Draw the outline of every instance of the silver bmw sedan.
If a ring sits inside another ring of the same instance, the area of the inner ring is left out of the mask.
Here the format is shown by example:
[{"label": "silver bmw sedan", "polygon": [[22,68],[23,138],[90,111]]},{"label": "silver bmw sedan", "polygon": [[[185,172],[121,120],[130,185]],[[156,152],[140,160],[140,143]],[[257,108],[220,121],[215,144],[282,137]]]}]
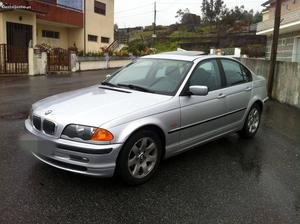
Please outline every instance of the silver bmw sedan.
[{"label": "silver bmw sedan", "polygon": [[100,84],[86,88],[49,97],[34,104],[25,125],[28,132],[32,134],[34,145],[31,149],[33,155],[43,162],[55,167],[72,172],[93,176],[108,177],[118,174],[126,183],[134,185],[144,183],[154,175],[162,159],[176,155],[194,147],[233,132],[238,133],[241,137],[248,138],[254,137],[259,127],[264,103],[267,99],[265,78],[256,75],[245,66],[235,59],[219,56],[203,56],[196,52],[170,52],[140,58],[125,67],[110,75]]}]

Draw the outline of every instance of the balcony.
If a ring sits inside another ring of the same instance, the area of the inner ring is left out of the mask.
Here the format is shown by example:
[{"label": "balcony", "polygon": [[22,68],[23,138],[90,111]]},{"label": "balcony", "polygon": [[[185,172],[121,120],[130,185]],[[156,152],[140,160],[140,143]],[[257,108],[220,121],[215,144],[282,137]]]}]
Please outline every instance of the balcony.
[{"label": "balcony", "polygon": [[43,2],[59,6],[60,7],[68,8],[71,9],[81,11],[83,10],[83,1],[81,0],[35,0],[38,1]]},{"label": "balcony", "polygon": [[[291,32],[296,30],[300,30],[300,10],[298,10],[288,13],[281,17],[281,21],[280,30],[281,33],[287,32]],[[273,32],[274,24],[274,19],[271,19],[264,21],[257,24],[257,33],[258,35],[263,34],[268,35],[266,34],[270,34]]]},{"label": "balcony", "polygon": [[51,21],[49,22],[54,22],[62,24],[70,25],[76,27],[83,27],[83,12],[80,10],[75,9],[60,5],[56,4],[48,3],[46,3],[42,1],[32,1],[31,4],[33,8],[47,12],[43,14],[37,14],[37,19]]},{"label": "balcony", "polygon": [[83,27],[83,14],[82,10],[69,7],[65,5],[58,4],[59,2],[63,2],[64,1],[48,0],[33,0],[3,0],[1,1],[7,4],[22,6],[29,6],[30,8],[29,12],[30,11],[38,13],[36,15],[37,19],[42,20],[48,21],[61,24],[65,24],[72,27]]}]

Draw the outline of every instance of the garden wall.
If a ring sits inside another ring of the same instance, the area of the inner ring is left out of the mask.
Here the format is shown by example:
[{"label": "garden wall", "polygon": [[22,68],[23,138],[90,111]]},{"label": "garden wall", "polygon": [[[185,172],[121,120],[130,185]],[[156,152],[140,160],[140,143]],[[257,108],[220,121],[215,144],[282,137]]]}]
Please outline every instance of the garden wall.
[{"label": "garden wall", "polygon": [[[273,87],[272,97],[280,102],[288,104],[300,108],[300,63],[292,62],[284,62],[278,61],[276,64],[274,80]],[[270,62],[269,60],[261,59],[243,58],[238,59],[247,66],[255,73],[264,76],[268,81],[269,68]]]},{"label": "garden wall", "polygon": [[76,61],[75,65],[72,69],[73,72],[77,71],[81,71],[96,70],[102,69],[117,68],[125,66],[132,62],[133,58],[127,57],[109,57],[111,58],[105,57],[78,57]]}]

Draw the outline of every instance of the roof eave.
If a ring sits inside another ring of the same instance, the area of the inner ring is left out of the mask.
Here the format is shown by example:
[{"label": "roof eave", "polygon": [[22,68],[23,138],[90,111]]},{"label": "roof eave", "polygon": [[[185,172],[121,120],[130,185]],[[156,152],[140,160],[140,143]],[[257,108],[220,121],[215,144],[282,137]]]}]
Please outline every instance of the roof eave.
[{"label": "roof eave", "polygon": [[265,2],[260,6],[264,6],[265,7],[269,5],[275,1],[273,0],[269,0]]}]

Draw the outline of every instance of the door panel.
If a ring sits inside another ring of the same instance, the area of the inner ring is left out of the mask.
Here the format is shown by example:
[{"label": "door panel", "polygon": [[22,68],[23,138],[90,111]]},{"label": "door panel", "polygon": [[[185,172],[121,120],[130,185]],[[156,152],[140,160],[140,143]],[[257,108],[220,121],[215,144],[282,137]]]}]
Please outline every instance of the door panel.
[{"label": "door panel", "polygon": [[227,108],[225,98],[219,98],[219,95],[223,94],[223,90],[217,90],[212,92],[211,92],[206,96],[180,96],[181,110],[181,139],[183,144],[192,144],[203,139],[210,137],[219,131],[219,129],[227,125],[226,119],[219,117],[223,115],[227,112]]},{"label": "door panel", "polygon": [[226,125],[226,120],[223,116],[228,111],[225,100],[226,96],[224,92],[222,79],[218,64],[215,59],[210,59],[202,62],[196,67],[187,84],[185,91],[187,91],[189,86],[207,86],[209,90],[208,95],[204,96],[187,95],[183,94],[180,98],[181,112],[181,125],[180,129],[181,143],[185,146],[189,146],[214,135],[220,131]]},{"label": "door panel", "polygon": [[252,91],[251,73],[239,63],[235,61],[228,59],[221,59],[221,63],[223,67],[223,70],[225,75],[227,88],[224,91],[226,95],[226,104],[228,107],[228,113],[230,113],[227,118],[233,123],[237,122],[242,120],[244,116],[250,100]]},{"label": "door panel", "polygon": [[246,90],[251,88],[251,83],[245,83],[247,84],[243,84],[227,88],[225,91],[227,96],[226,99],[226,103],[228,107],[230,115],[229,114],[228,119],[230,119],[232,123],[237,122],[242,120],[245,114],[251,95],[251,91]]}]

